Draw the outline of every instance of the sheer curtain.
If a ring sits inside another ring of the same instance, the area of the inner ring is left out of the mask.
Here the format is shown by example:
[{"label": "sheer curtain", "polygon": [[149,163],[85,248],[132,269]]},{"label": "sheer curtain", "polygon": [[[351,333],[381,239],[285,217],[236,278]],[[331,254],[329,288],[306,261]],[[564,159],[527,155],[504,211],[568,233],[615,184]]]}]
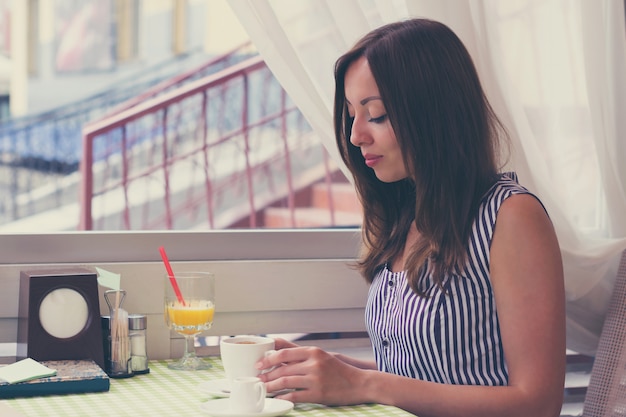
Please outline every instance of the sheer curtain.
[{"label": "sheer curtain", "polygon": [[518,172],[521,182],[543,200],[554,222],[562,249],[566,274],[568,348],[592,355],[595,351],[622,250],[626,250],[626,164],[620,162],[626,154],[626,111],[626,46],[623,0],[397,0],[393,1],[377,0],[227,0],[271,69],[332,153],[337,158],[332,127],[333,64],[336,58],[351,46],[358,37],[381,24],[412,16],[427,17],[445,22],[461,37],[473,56],[489,98],[511,133],[513,144],[507,168]]}]

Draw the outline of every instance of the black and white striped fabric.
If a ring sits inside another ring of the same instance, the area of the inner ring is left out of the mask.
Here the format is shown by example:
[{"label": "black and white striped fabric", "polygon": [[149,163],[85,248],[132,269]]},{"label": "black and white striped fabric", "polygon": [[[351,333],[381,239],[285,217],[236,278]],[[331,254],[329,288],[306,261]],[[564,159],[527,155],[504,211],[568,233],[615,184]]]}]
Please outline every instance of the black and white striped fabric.
[{"label": "black and white striped fabric", "polygon": [[379,370],[419,379],[448,384],[479,385],[508,385],[508,375],[502,344],[494,296],[489,273],[489,250],[498,210],[505,199],[514,194],[530,194],[528,190],[518,184],[516,174],[508,173],[502,175],[485,195],[474,224],[468,247],[468,261],[462,275],[448,276],[444,282],[445,294],[433,283],[428,262],[421,268],[420,287],[429,297],[420,297],[409,287],[405,272],[391,272],[387,266],[382,267],[370,287],[366,311],[366,323]]}]

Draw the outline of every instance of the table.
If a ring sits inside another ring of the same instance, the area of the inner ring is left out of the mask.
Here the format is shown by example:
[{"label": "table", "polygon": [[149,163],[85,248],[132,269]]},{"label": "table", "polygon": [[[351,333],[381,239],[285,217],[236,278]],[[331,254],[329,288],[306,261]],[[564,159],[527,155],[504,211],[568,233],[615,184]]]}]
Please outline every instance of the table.
[{"label": "table", "polygon": [[[175,371],[167,368],[167,361],[150,361],[150,374],[132,376],[126,379],[111,379],[110,391],[106,392],[22,398],[0,400],[0,404],[9,406],[27,417],[102,417],[106,416],[125,417],[149,416],[153,417],[190,416],[207,417],[206,413],[200,410],[200,404],[211,399],[209,395],[203,393],[197,388],[201,383],[211,379],[224,378],[223,368],[219,357],[207,358],[212,364],[214,368],[204,371]],[[328,407],[316,404],[303,403],[297,405],[287,416],[292,417],[338,417],[342,416],[359,417],[407,417],[412,415],[398,408],[376,404],[338,407]]]}]

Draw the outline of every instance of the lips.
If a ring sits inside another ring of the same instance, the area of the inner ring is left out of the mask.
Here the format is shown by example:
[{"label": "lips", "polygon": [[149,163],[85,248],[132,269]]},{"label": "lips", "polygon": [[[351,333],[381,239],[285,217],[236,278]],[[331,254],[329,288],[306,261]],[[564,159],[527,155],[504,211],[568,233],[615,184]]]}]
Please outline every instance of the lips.
[{"label": "lips", "polygon": [[364,156],[365,162],[366,165],[371,168],[375,166],[381,159],[382,161],[382,156],[380,155],[365,154]]}]

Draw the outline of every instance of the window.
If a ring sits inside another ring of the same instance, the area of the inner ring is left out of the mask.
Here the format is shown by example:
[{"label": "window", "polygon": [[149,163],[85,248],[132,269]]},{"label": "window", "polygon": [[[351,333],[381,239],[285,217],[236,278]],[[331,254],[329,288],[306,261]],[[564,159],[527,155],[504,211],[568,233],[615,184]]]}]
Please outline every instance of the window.
[{"label": "window", "polygon": [[125,62],[136,58],[138,51],[137,39],[138,37],[138,5],[137,0],[115,0],[116,37],[116,55],[118,62]]},{"label": "window", "polygon": [[[109,70],[113,67],[114,62],[111,43],[112,11],[110,3],[97,0],[85,0],[78,2],[74,0],[55,0],[54,5],[56,37],[56,48],[54,62],[57,73],[79,73]],[[35,24],[32,28],[39,27]]]},{"label": "window", "polygon": [[187,35],[186,30],[188,26],[187,7],[187,0],[174,0],[174,4],[172,14],[172,50],[175,55],[185,53],[187,48]]}]

